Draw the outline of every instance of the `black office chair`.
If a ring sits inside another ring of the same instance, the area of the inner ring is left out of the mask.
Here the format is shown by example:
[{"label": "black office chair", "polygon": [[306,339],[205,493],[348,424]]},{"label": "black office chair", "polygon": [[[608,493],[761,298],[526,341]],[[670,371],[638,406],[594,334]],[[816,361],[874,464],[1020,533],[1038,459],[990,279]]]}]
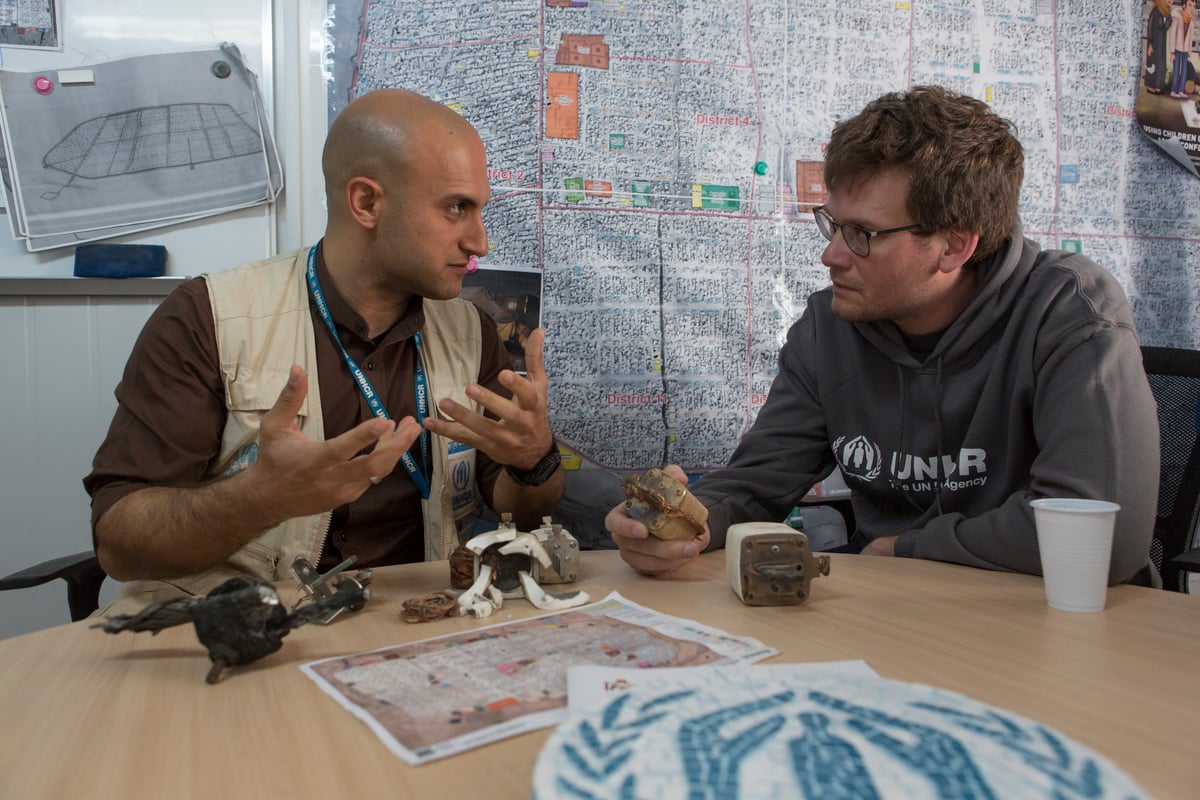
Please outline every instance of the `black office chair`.
[{"label": "black office chair", "polygon": [[1142,346],[1144,368],[1157,403],[1161,448],[1159,496],[1151,556],[1163,579],[1165,589],[1188,592],[1188,572],[1200,572],[1200,550],[1197,527],[1200,516],[1200,350]]},{"label": "black office chair", "polygon": [[61,578],[67,583],[68,604],[72,622],[88,616],[98,609],[101,586],[106,575],[93,551],[85,551],[71,555],[55,558],[0,578],[0,590],[31,588]]}]

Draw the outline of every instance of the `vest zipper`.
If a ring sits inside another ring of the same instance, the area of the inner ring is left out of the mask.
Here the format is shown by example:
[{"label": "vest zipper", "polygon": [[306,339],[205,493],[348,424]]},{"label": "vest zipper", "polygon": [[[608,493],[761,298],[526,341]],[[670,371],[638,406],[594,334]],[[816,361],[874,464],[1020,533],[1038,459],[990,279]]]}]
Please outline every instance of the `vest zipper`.
[{"label": "vest zipper", "polygon": [[315,566],[319,566],[321,561],[325,544],[332,524],[332,511],[323,513],[324,522],[316,542],[315,552],[311,554],[310,562]]}]

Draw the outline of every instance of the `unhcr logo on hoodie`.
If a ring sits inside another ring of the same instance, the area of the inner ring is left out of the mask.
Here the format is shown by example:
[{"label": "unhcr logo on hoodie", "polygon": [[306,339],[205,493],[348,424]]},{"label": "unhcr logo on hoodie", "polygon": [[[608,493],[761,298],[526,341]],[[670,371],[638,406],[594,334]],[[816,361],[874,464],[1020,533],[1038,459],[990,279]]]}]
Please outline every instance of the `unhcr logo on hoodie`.
[{"label": "unhcr logo on hoodie", "polygon": [[[960,448],[956,457],[949,455],[923,457],[915,454],[893,451],[887,461],[889,482],[893,488],[911,492],[934,491],[945,489],[951,491],[984,485],[987,479],[986,450],[979,448]],[[880,475],[884,462],[879,446],[862,435],[853,438],[839,437],[833,444],[834,455],[844,476],[858,478],[869,483]]]},{"label": "unhcr logo on hoodie", "polygon": [[846,442],[846,437],[840,437],[833,443],[833,449],[840,468],[844,475],[856,477],[869,482],[880,475],[882,462],[880,449],[877,444],[860,435]]}]

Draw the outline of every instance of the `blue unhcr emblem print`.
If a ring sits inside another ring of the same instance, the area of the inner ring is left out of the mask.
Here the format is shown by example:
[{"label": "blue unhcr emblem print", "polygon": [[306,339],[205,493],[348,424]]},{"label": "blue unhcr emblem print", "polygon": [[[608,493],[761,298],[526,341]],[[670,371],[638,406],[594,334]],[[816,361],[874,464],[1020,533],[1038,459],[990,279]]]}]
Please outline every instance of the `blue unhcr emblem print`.
[{"label": "blue unhcr emblem print", "polygon": [[258,441],[252,441],[241,448],[234,454],[232,463],[222,475],[223,479],[229,477],[242,471],[251,465],[256,461],[259,449]]},{"label": "blue unhcr emblem print", "polygon": [[811,798],[857,800],[896,798],[957,798],[961,800],[1003,800],[1013,798],[1137,800],[1146,796],[1126,774],[1091,750],[1042,725],[951,692],[917,684],[866,678],[795,681],[768,680],[745,686],[748,667],[739,682],[678,690],[636,689],[618,695],[599,709],[575,714],[549,738],[535,766],[534,798],[596,798],[706,800],[745,798]]}]

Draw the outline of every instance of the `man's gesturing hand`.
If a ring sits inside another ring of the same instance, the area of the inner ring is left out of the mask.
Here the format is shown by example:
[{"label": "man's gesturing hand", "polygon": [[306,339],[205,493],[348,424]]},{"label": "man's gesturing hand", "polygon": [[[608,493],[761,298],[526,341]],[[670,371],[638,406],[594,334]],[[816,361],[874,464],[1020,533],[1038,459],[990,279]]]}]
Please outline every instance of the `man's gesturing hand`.
[{"label": "man's gesturing hand", "polygon": [[468,385],[466,394],[498,418],[491,419],[447,398],[438,401],[438,408],[455,421],[427,418],[423,424],[428,430],[459,442],[475,447],[497,463],[511,465],[519,469],[532,469],[550,450],[553,439],[547,412],[547,396],[548,382],[543,359],[544,329],[538,328],[530,335],[525,348],[526,377],[509,370],[499,373],[499,382],[512,392],[511,399],[505,398],[477,384]]},{"label": "man's gesturing hand", "polygon": [[373,484],[372,478],[387,475],[419,435],[421,428],[412,417],[406,417],[395,424],[387,419],[373,418],[332,439],[312,442],[295,423],[308,391],[307,377],[301,367],[292,365],[286,386],[261,422],[258,459],[247,471],[246,479],[252,481],[262,503],[280,520],[324,512],[355,500]]}]

